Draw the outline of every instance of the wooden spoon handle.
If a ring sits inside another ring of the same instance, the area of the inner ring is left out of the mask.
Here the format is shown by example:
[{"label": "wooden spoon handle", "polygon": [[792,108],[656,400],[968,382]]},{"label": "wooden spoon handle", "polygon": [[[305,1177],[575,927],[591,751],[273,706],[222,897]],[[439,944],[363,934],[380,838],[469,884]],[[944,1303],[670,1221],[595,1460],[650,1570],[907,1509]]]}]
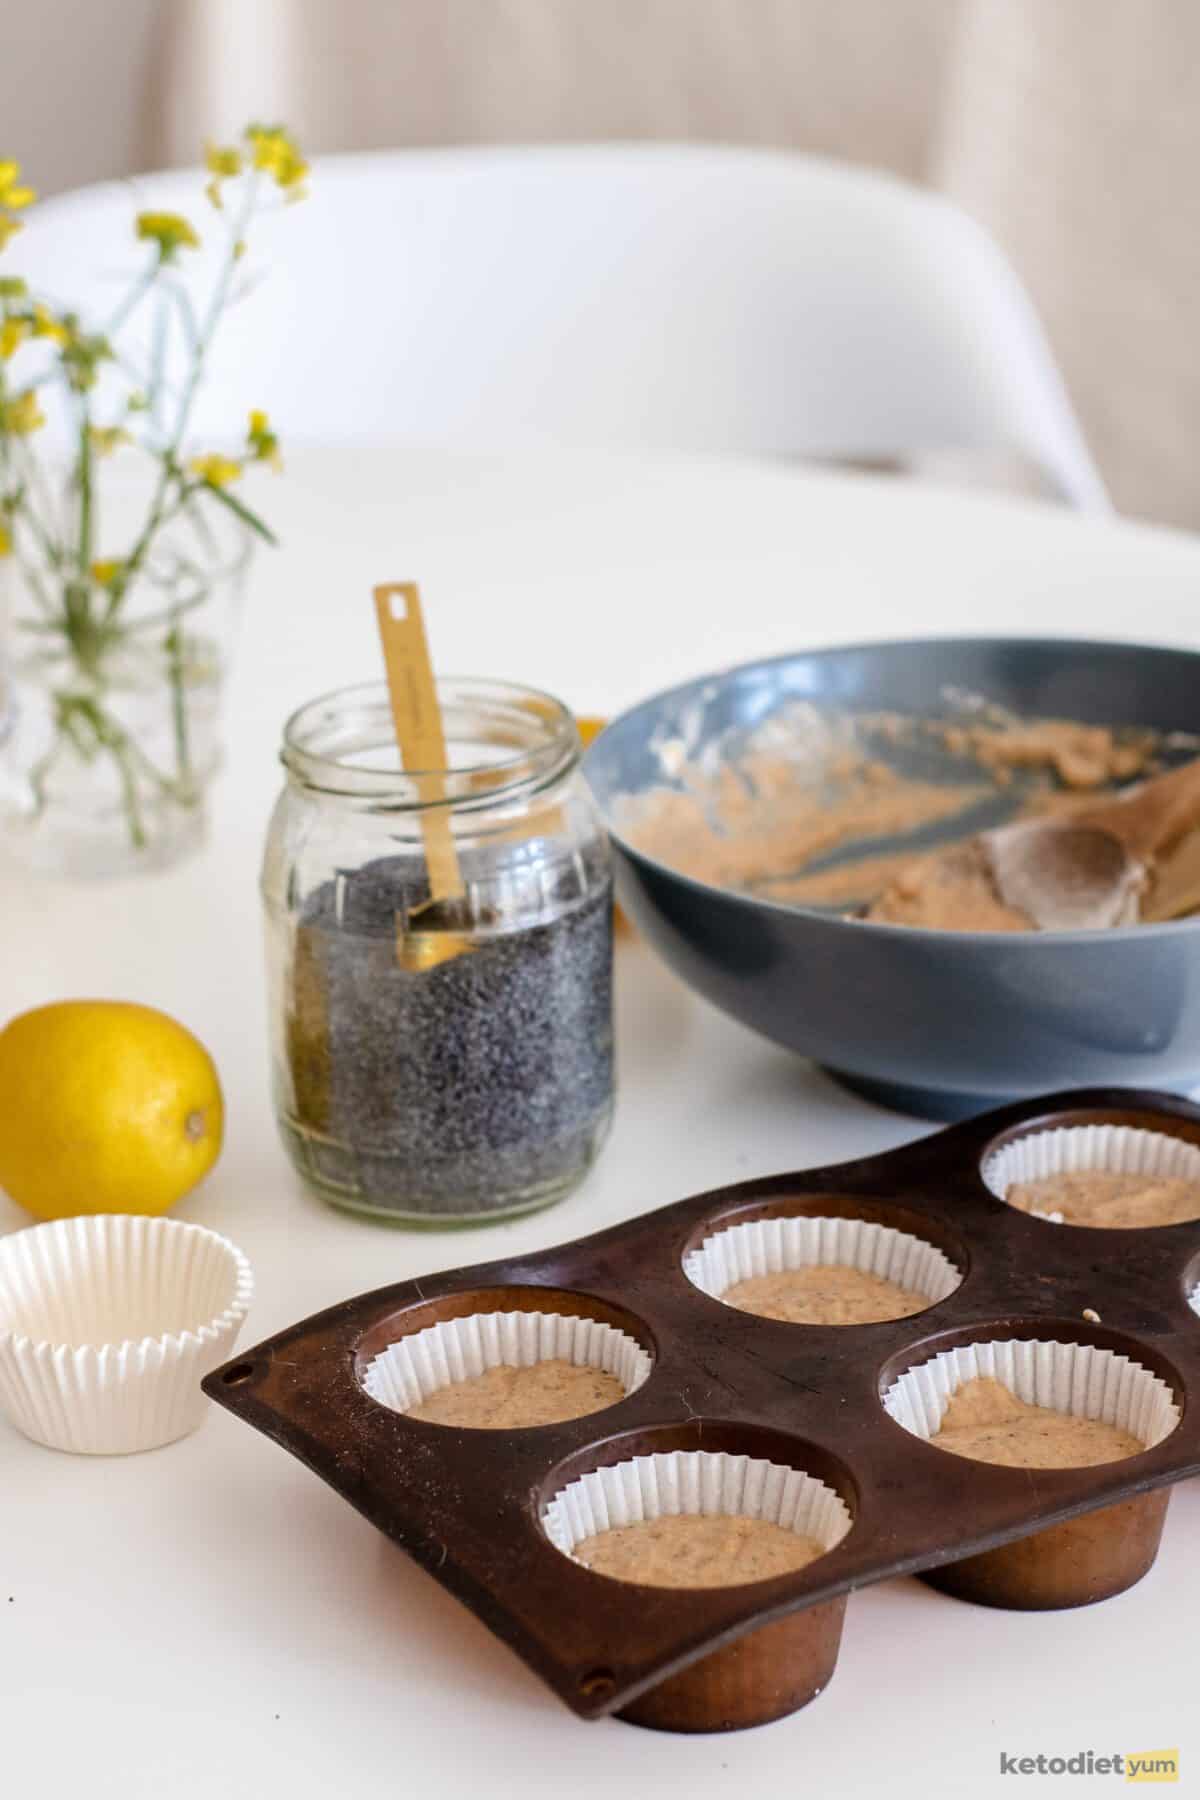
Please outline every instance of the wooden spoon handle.
[{"label": "wooden spoon handle", "polygon": [[1141,905],[1142,922],[1160,922],[1200,912],[1200,833],[1194,832],[1186,837],[1169,853],[1157,863],[1151,888]]},{"label": "wooden spoon handle", "polygon": [[1142,783],[1122,797],[1079,813],[1075,818],[1075,823],[1104,828],[1120,839],[1135,856],[1161,855],[1188,830],[1200,824],[1200,758],[1170,772]]}]

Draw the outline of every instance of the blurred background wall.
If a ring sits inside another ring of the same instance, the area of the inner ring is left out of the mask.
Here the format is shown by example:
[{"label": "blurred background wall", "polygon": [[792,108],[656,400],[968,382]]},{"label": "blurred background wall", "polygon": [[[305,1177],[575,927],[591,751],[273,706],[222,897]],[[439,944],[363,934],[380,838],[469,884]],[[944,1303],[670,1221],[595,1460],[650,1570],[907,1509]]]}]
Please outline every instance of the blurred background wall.
[{"label": "blurred background wall", "polygon": [[1200,7],[1195,0],[102,0],[0,0],[0,152],[18,155],[43,194],[109,176],[194,160],[200,143],[254,118],[287,120],[310,151],[459,143],[633,138],[700,139],[800,147],[891,170],[949,193],[1000,239],[1033,294],[1118,507],[1134,515],[1200,526],[1200,361],[1194,345],[1200,258],[1193,197],[1200,156]]}]

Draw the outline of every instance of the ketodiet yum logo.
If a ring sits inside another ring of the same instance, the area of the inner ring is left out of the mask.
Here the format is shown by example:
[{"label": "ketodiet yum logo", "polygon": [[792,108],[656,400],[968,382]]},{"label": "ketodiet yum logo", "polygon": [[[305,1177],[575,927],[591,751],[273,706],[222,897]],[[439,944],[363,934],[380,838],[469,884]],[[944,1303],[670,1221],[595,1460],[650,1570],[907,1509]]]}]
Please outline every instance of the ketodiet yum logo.
[{"label": "ketodiet yum logo", "polygon": [[1001,1752],[1000,1771],[1003,1775],[1055,1775],[1114,1776],[1127,1782],[1154,1783],[1178,1783],[1180,1757],[1178,1748],[1101,1755],[1086,1749],[1067,1757],[1042,1754],[1020,1755]]}]

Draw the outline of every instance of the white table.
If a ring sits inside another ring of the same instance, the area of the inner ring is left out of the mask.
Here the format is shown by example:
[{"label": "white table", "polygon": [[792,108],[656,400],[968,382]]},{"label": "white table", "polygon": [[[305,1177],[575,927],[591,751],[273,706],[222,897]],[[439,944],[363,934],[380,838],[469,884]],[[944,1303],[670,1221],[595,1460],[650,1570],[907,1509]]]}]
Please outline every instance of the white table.
[{"label": "white table", "polygon": [[[545,684],[582,710],[609,710],[705,668],[797,646],[870,636],[994,629],[1200,641],[1200,543],[1162,531],[1079,519],[1031,504],[741,463],[581,456],[527,460],[341,452],[295,456],[280,485],[259,491],[285,547],[257,564],[232,697],[229,765],[216,794],[212,847],[179,872],[108,887],[39,886],[0,872],[0,990],[5,1014],[60,996],[102,994],[159,1004],[191,1025],[217,1056],[229,1101],[228,1147],[216,1173],[178,1212],[229,1233],[251,1256],[259,1285],[245,1344],[342,1297],[391,1281],[554,1243],[716,1183],[880,1151],[926,1129],[849,1097],[812,1068],[750,1036],[691,996],[638,944],[619,951],[620,1102],[612,1142],[584,1188],[556,1210],[505,1226],[448,1236],[400,1233],[338,1215],[301,1189],[276,1142],[267,1099],[256,874],[283,715],[313,694],[375,673],[371,582],[419,576],[441,667]],[[851,1597],[839,1670],[827,1695],[793,1719],[740,1736],[688,1739],[577,1721],[463,1609],[295,1461],[216,1408],[196,1436],[149,1456],[93,1461],[43,1451],[0,1424],[0,1792],[21,1800],[409,1796],[513,1796],[889,1792],[927,1796],[1006,1793],[1000,1751],[1050,1755],[1182,1745],[1186,1784],[1198,1780],[1194,1629],[1200,1606],[1200,1486],[1177,1490],[1158,1567],[1140,1587],[1100,1609],[1036,1616],[976,1610],[902,1580]],[[0,1197],[0,1231],[26,1221]]]}]

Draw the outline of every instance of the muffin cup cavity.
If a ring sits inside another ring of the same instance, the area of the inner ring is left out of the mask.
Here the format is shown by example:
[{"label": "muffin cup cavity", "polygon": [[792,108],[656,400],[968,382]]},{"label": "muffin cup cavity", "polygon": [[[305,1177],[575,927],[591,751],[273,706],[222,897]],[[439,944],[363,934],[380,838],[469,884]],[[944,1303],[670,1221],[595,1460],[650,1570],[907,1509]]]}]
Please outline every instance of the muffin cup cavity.
[{"label": "muffin cup cavity", "polygon": [[1094,1344],[1016,1339],[961,1344],[907,1370],[884,1392],[883,1407],[890,1417],[914,1435],[929,1441],[938,1432],[952,1396],[967,1382],[984,1376],[995,1379],[1025,1403],[1108,1424],[1133,1435],[1148,1449],[1168,1437],[1179,1423],[1181,1411],[1167,1382],[1128,1356]]},{"label": "muffin cup cavity", "polygon": [[[1023,1132],[987,1150],[979,1167],[982,1181],[996,1198],[1004,1202],[1014,1185],[1061,1175],[1097,1172],[1183,1179],[1200,1183],[1200,1145],[1162,1131],[1102,1121]],[[1029,1215],[1055,1223],[1064,1223],[1062,1215],[1053,1211],[1036,1211]],[[1080,1224],[1076,1229],[1091,1229]]]},{"label": "muffin cup cavity", "polygon": [[[599,1532],[670,1516],[698,1515],[757,1518],[817,1541],[829,1552],[852,1529],[852,1511],[838,1492],[819,1478],[767,1458],[730,1451],[672,1450],[639,1456],[579,1475],[557,1491],[542,1508],[541,1522],[548,1541],[571,1560],[576,1546]],[[824,1690],[835,1670],[844,1616],[845,1594],[749,1630],[650,1689],[619,1713],[627,1722],[670,1731],[732,1730],[757,1725],[798,1710]],[[685,1605],[698,1590],[656,1588],[656,1605]],[[646,1588],[590,1570],[596,1580],[644,1593]]]},{"label": "muffin cup cavity", "polygon": [[962,1282],[962,1271],[937,1247],[907,1232],[858,1217],[805,1215],[795,1216],[777,1215],[728,1226],[713,1233],[685,1255],[683,1267],[690,1282],[717,1301],[742,1280],[813,1266],[840,1266],[859,1270],[925,1296],[930,1306],[952,1294]]},{"label": "muffin cup cavity", "polygon": [[1064,1610],[1094,1604],[1127,1591],[1149,1572],[1157,1555],[1172,1489],[1160,1488],[1075,1517],[989,1551],[926,1571],[922,1578],[941,1593],[976,1604],[1018,1611]]},{"label": "muffin cup cavity", "polygon": [[722,1732],[759,1726],[798,1711],[821,1694],[835,1674],[846,1606],[845,1593],[744,1633],[644,1693],[616,1714],[625,1723],[672,1732]]},{"label": "muffin cup cavity", "polygon": [[375,1354],[362,1373],[362,1386],[374,1400],[394,1411],[405,1414],[448,1386],[471,1380],[498,1366],[528,1368],[540,1362],[559,1360],[605,1372],[621,1383],[627,1396],[646,1382],[652,1368],[651,1356],[633,1337],[613,1325],[588,1317],[564,1313],[520,1310],[481,1312],[444,1320],[397,1339]]},{"label": "muffin cup cavity", "polygon": [[52,1448],[83,1454],[126,1454],[166,1444],[197,1428],[207,1409],[200,1381],[231,1353],[252,1298],[253,1280],[247,1259],[225,1238],[202,1227],[170,1219],[93,1214],[20,1230],[0,1242],[0,1404],[26,1436]]},{"label": "muffin cup cavity", "polygon": [[703,1515],[757,1518],[818,1541],[828,1552],[851,1530],[852,1518],[847,1504],[835,1490],[813,1475],[760,1458],[725,1451],[668,1451],[642,1456],[584,1474],[561,1489],[546,1506],[541,1519],[546,1536],[562,1553],[571,1557],[578,1544],[599,1532],[669,1516]]},{"label": "muffin cup cavity", "polygon": [[[883,1409],[903,1428],[928,1441],[939,1429],[952,1395],[965,1383],[980,1376],[995,1378],[1025,1402],[1116,1426],[1137,1438],[1148,1448],[1163,1441],[1178,1425],[1181,1412],[1169,1384],[1127,1355],[1093,1344],[1009,1339],[961,1344],[907,1370],[884,1392]],[[1124,1591],[1146,1575],[1157,1553],[1170,1490],[1160,1489],[1089,1512],[990,1550],[926,1572],[925,1579],[942,1592],[979,1604],[1018,1610],[1050,1610],[1090,1604]],[[994,1464],[977,1464],[990,1478],[1002,1472]],[[1029,1470],[1002,1471],[1027,1479]]]}]

